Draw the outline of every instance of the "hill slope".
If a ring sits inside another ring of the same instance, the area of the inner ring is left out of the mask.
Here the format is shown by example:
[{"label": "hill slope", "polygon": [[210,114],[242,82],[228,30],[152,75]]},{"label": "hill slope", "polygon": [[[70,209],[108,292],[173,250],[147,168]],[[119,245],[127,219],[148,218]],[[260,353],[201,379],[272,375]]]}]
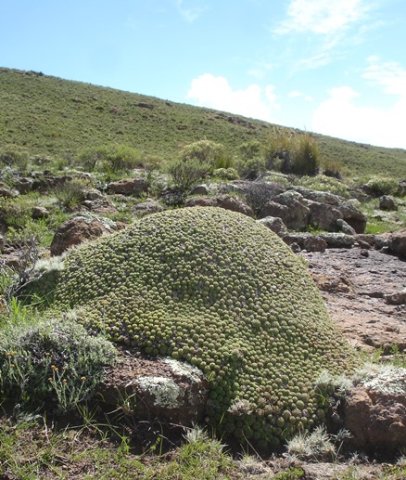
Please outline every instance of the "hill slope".
[{"label": "hill slope", "polygon": [[[85,146],[105,144],[111,142],[125,143],[138,148],[145,153],[156,154],[166,158],[174,156],[181,145],[205,138],[220,142],[234,150],[243,142],[252,139],[264,140],[275,129],[275,125],[208,109],[170,102],[147,96],[46,76],[40,73],[0,68],[0,145],[9,144],[25,145],[32,153],[67,155],[74,155]],[[322,157],[341,161],[351,174],[364,176],[377,173],[400,177],[406,174],[406,150],[374,147],[317,135]]]}]

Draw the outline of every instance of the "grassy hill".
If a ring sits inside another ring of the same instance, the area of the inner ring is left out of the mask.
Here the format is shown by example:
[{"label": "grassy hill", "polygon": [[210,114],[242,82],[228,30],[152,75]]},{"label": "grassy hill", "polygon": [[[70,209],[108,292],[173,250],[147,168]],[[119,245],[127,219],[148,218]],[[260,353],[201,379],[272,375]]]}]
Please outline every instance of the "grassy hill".
[{"label": "grassy hill", "polygon": [[[182,145],[204,138],[222,143],[234,152],[241,143],[251,140],[265,141],[277,128],[288,131],[290,129],[263,122],[209,109],[180,104],[146,96],[43,75],[37,72],[28,72],[0,68],[0,145],[13,144],[25,146],[32,154],[49,154],[57,156],[74,156],[84,147],[115,142],[136,147],[143,153],[159,155],[164,159],[174,156]],[[322,159],[341,162],[349,175],[365,177],[375,173],[398,177],[406,176],[406,150],[390,149],[354,143],[316,134]]]}]

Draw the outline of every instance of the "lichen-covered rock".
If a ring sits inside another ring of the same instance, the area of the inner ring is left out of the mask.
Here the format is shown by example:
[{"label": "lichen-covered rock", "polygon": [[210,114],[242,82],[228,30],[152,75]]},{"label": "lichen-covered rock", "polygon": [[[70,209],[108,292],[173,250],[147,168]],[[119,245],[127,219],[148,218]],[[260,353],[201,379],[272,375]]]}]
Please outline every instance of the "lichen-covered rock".
[{"label": "lichen-covered rock", "polygon": [[94,244],[88,244],[67,254],[64,268],[54,294],[54,308],[63,310],[75,308],[80,321],[93,331],[103,330],[112,340],[134,346],[151,355],[166,355],[186,362],[202,370],[208,379],[210,392],[206,415],[223,435],[231,434],[240,439],[247,439],[272,447],[301,429],[311,427],[323,417],[323,409],[314,387],[315,380],[323,368],[337,374],[353,366],[354,360],[352,351],[329,319],[322,299],[303,264],[275,234],[246,216],[219,208],[201,207],[167,211],[146,217],[123,232],[103,238]]},{"label": "lichen-covered rock", "polygon": [[387,367],[380,372],[371,375],[365,379],[358,385],[352,388],[346,395],[344,409],[344,426],[352,435],[350,442],[353,447],[369,452],[383,452],[393,454],[406,448],[406,369],[397,369],[393,367]]},{"label": "lichen-covered rock", "polygon": [[120,356],[117,362],[108,371],[99,391],[100,396],[105,404],[109,405],[113,409],[120,405],[123,399],[128,399],[127,413],[139,419],[149,419],[158,418],[162,422],[169,422],[184,426],[189,426],[202,420],[206,405],[208,394],[208,383],[203,374],[199,369],[188,364],[169,358],[147,359],[128,354]]}]

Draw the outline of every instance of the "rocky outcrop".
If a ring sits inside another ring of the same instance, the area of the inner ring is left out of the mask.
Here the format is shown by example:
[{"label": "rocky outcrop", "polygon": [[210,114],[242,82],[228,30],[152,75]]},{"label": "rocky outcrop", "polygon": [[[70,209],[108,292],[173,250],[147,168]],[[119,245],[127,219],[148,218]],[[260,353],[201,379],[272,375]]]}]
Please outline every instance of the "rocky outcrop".
[{"label": "rocky outcrop", "polygon": [[81,215],[70,219],[63,223],[57,230],[52,241],[50,249],[52,256],[60,255],[71,247],[76,246],[88,240],[91,240],[101,236],[101,235],[111,233],[120,227],[116,223],[108,219],[99,218],[99,217]]},{"label": "rocky outcrop", "polygon": [[185,363],[168,358],[148,359],[138,358],[129,354],[121,355],[119,360],[108,372],[105,380],[99,391],[99,395],[103,403],[113,408],[117,408],[126,400],[128,414],[142,420],[152,420],[157,417],[160,422],[174,423],[180,426],[189,426],[201,420],[205,409],[208,393],[208,384],[203,374],[200,370]]}]

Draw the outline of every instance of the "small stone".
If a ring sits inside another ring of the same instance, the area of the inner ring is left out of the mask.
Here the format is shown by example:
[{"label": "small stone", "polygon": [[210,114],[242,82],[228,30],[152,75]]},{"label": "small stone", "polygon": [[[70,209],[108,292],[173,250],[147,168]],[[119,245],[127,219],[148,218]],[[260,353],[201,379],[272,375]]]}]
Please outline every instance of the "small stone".
[{"label": "small stone", "polygon": [[379,209],[389,211],[397,210],[398,208],[397,204],[393,196],[389,195],[384,195],[379,198]]},{"label": "small stone", "polygon": [[31,215],[33,219],[40,219],[47,218],[49,215],[49,211],[44,207],[40,206],[37,206],[33,207]]}]

